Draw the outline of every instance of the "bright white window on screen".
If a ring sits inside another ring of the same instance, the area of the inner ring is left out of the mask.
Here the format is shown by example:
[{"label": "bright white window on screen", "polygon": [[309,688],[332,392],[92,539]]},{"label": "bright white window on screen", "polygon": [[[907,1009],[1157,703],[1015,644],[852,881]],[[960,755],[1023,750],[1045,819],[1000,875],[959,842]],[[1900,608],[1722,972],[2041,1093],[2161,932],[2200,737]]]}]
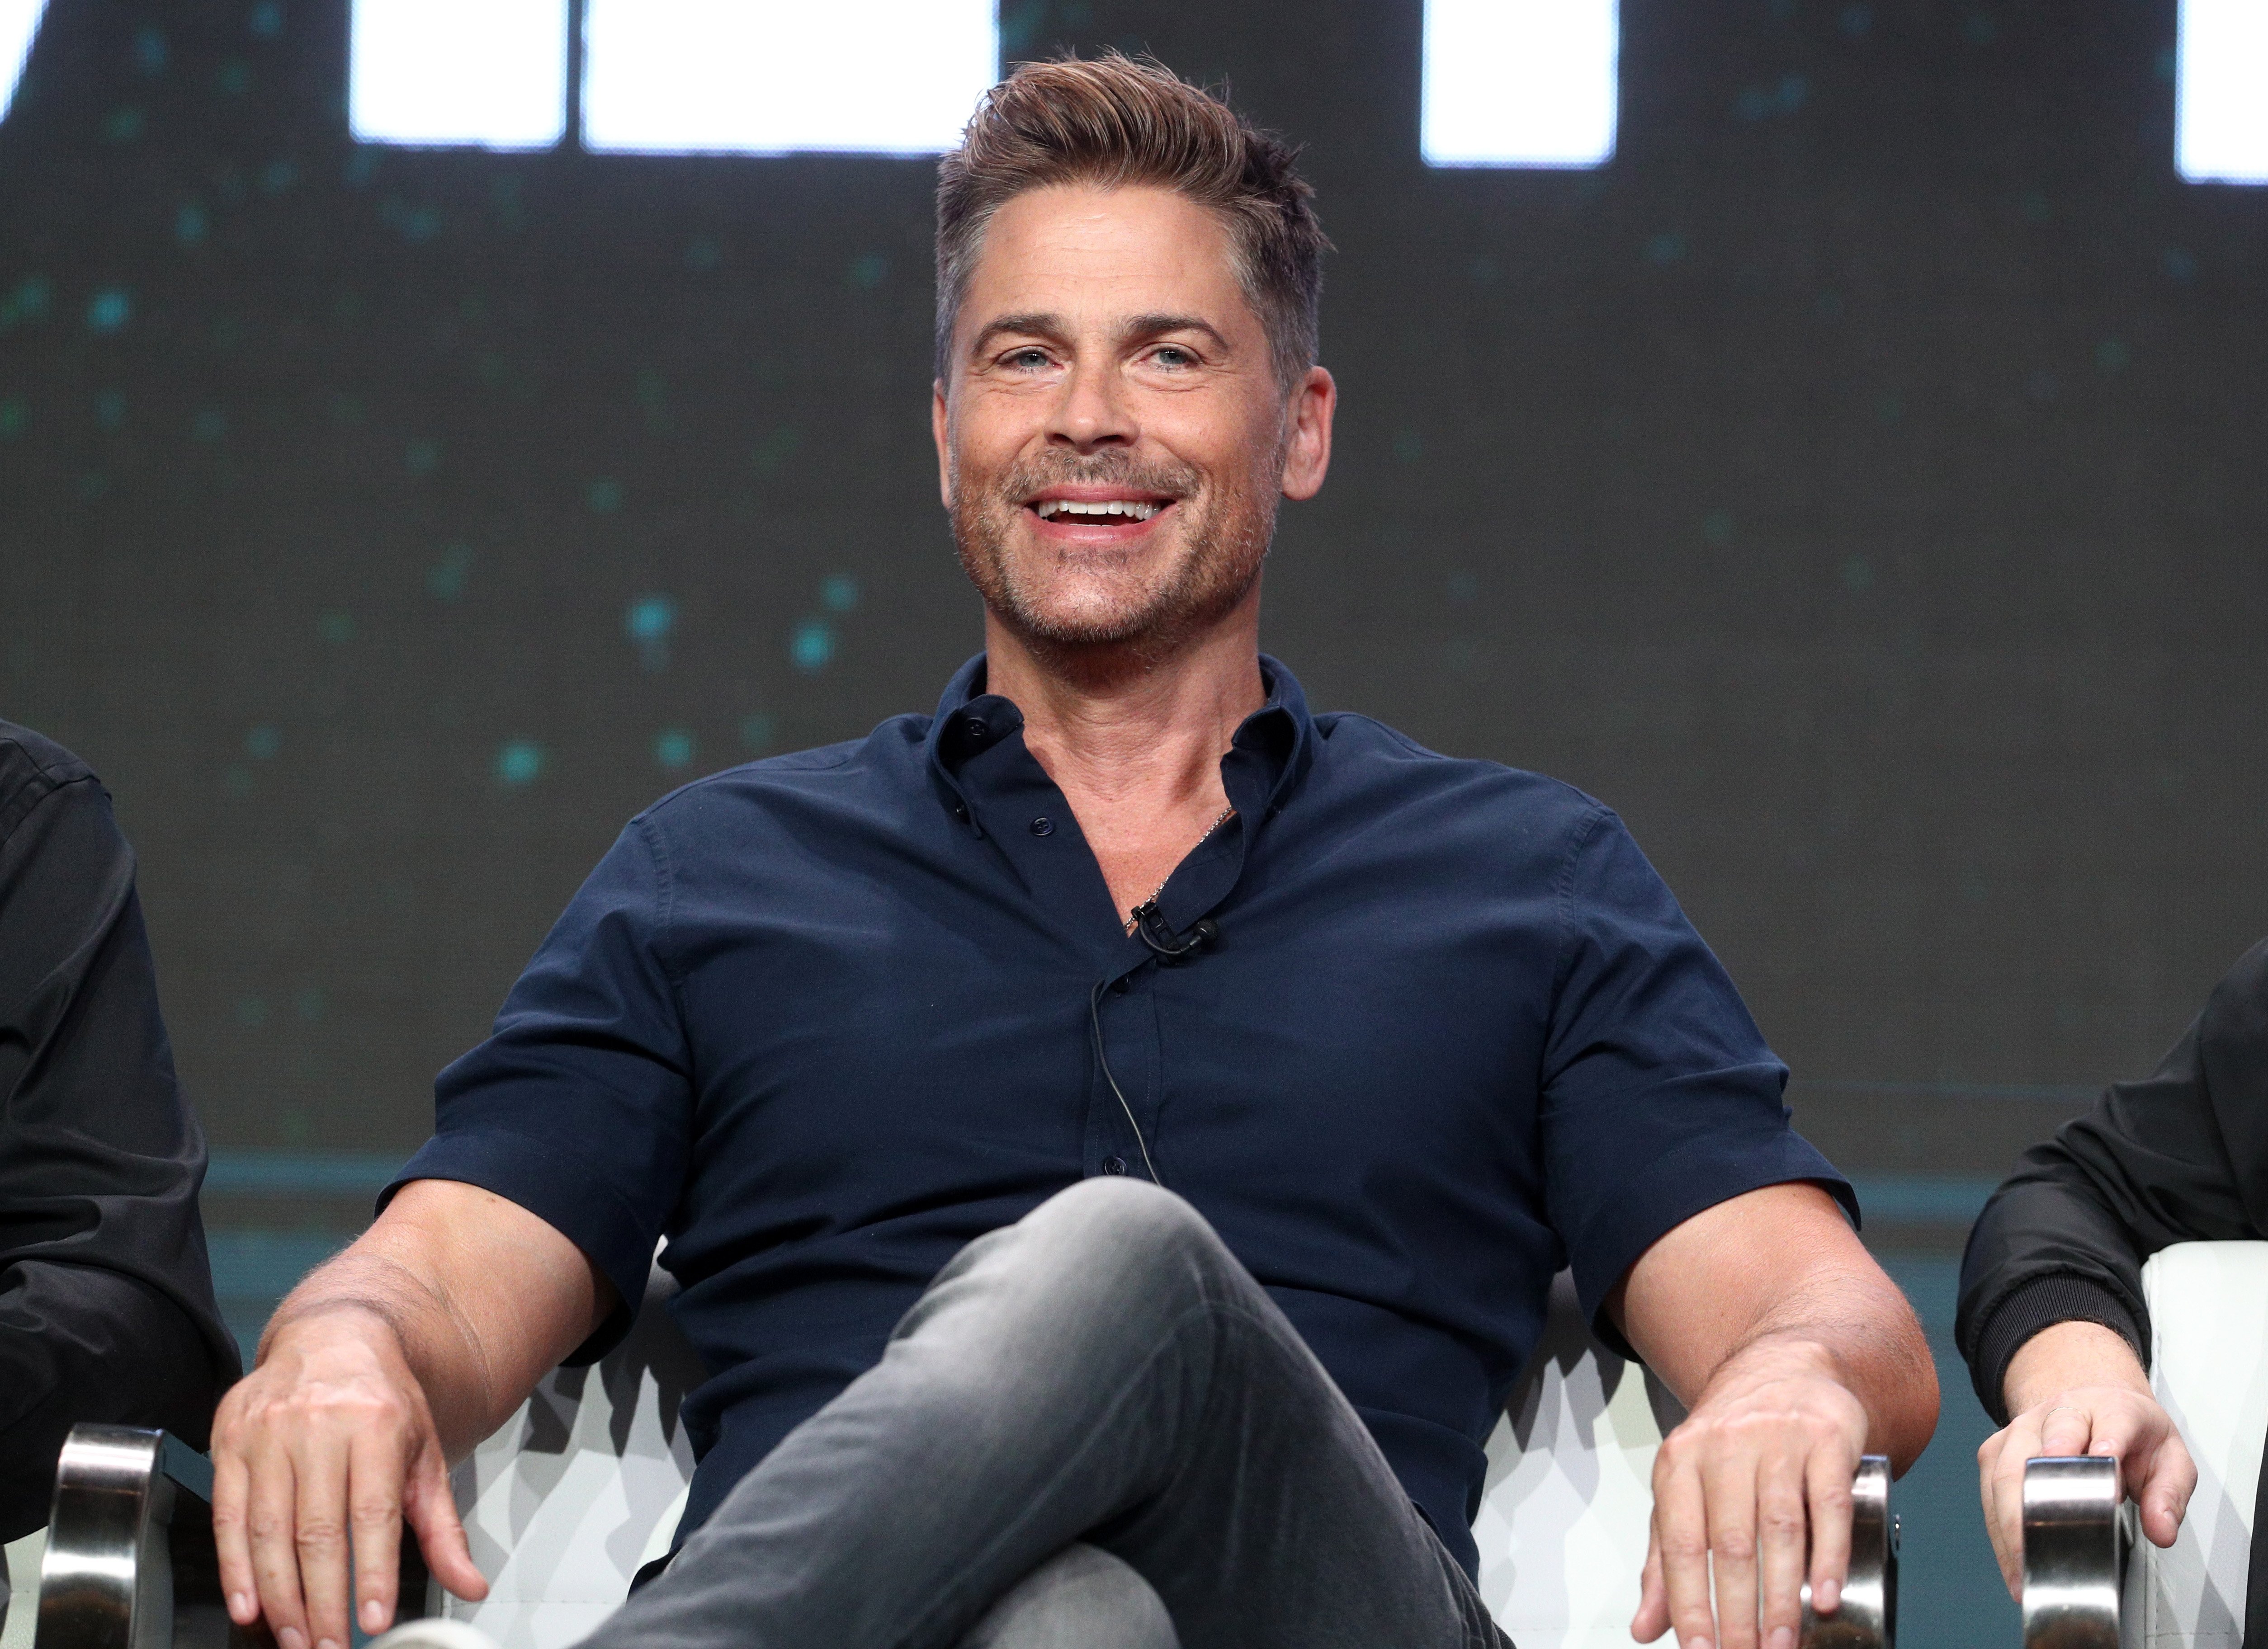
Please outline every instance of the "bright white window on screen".
[{"label": "bright white window on screen", "polygon": [[992,0],[587,0],[582,114],[585,144],[593,151],[770,154],[805,151],[918,155],[954,148],[979,97],[997,78],[998,44]]},{"label": "bright white window on screen", "polygon": [[1617,123],[1619,27],[1616,0],[1425,0],[1421,149],[1425,162],[1434,166],[1583,167],[1600,166],[1613,154]]},{"label": "bright white window on screen", "polygon": [[2181,0],[2177,70],[2176,166],[2183,176],[2191,180],[2268,184],[2268,0]]},{"label": "bright white window on screen", "polygon": [[352,0],[349,109],[351,130],[357,140],[409,146],[473,146],[494,149],[535,149],[556,144],[563,132],[567,103],[568,23],[566,0]]},{"label": "bright white window on screen", "polygon": [[0,0],[0,118],[4,118],[14,99],[16,92],[45,7],[45,0]]}]

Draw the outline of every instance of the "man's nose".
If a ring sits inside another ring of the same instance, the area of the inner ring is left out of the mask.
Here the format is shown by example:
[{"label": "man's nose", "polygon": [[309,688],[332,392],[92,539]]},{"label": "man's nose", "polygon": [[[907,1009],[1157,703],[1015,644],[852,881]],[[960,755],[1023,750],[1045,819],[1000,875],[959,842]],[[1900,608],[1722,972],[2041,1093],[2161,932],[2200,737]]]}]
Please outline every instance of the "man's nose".
[{"label": "man's nose", "polygon": [[1049,444],[1066,446],[1083,453],[1111,446],[1133,445],[1138,436],[1138,426],[1127,402],[1116,371],[1076,366],[1066,377],[1064,391],[1053,410],[1049,431]]}]

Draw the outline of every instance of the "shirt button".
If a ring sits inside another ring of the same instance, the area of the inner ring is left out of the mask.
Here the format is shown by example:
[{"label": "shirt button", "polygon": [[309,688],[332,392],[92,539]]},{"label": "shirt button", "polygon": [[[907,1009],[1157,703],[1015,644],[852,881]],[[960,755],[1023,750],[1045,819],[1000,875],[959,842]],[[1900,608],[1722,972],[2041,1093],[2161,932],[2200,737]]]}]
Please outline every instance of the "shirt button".
[{"label": "shirt button", "polygon": [[981,740],[989,737],[990,729],[987,724],[980,718],[971,718],[964,721],[963,731],[966,736],[972,740]]},{"label": "shirt button", "polygon": [[1029,823],[1030,833],[1036,837],[1046,837],[1053,833],[1055,827],[1051,820],[1045,816],[1035,817]]},{"label": "shirt button", "polygon": [[1116,995],[1125,995],[1130,987],[1127,978],[1123,976],[1113,981],[1110,986],[1111,992]]},{"label": "shirt button", "polygon": [[1123,1175],[1126,1171],[1127,1166],[1123,1159],[1116,1154],[1104,1159],[1101,1166],[1105,1174],[1110,1175]]}]

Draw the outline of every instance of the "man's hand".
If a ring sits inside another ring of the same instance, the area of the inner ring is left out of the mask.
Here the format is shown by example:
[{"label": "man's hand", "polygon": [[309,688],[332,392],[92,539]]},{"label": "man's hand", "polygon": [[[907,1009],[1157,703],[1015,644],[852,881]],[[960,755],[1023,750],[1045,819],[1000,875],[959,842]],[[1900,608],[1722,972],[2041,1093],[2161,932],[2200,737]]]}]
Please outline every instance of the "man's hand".
[{"label": "man's hand", "polygon": [[281,1649],[347,1649],[350,1557],[356,1615],[365,1632],[382,1631],[394,1616],[401,1520],[410,1521],[432,1574],[460,1598],[483,1598],[488,1585],[472,1561],[447,1480],[447,1464],[504,1423],[541,1376],[597,1329],[618,1300],[614,1288],[568,1237],[519,1205],[468,1183],[426,1180],[404,1185],[364,1237],[301,1283],[270,1320],[255,1370],[225,1397],[213,1424],[214,1528],[229,1616],[242,1626],[265,1615]]},{"label": "man's hand", "polygon": [[342,1304],[292,1320],[275,1333],[255,1372],[227,1393],[213,1426],[215,1537],[229,1615],[239,1625],[265,1616],[281,1649],[346,1649],[350,1555],[360,1625],[373,1635],[391,1623],[396,1605],[401,1525],[408,1517],[431,1571],[452,1593],[473,1600],[486,1595],[487,1584],[472,1560],[448,1483],[447,1466],[428,1405],[389,1322],[367,1307]]},{"label": "man's hand", "polygon": [[1820,1613],[1832,1613],[1847,1572],[1851,1545],[1852,1482],[1869,1429],[1865,1407],[1835,1376],[1832,1361],[1819,1347],[1770,1340],[1749,1347],[1725,1366],[1685,1422],[1670,1432],[1657,1454],[1653,1476],[1655,1508],[1633,1638],[1649,1643],[1674,1624],[1684,1649],[1706,1649],[1721,1628],[1725,1649],[1793,1649],[1801,1623],[1800,1587],[1808,1578]]},{"label": "man's hand", "polygon": [[2026,1342],[2012,1360],[2003,1384],[2012,1422],[1982,1444],[1977,1455],[1984,1513],[1997,1560],[2012,1596],[2021,1597],[2022,1573],[2022,1486],[2025,1464],[2040,1456],[2110,1455],[2119,1459],[2124,1492],[2139,1503],[2144,1535],[2161,1549],[2172,1545],[2198,1479],[2197,1469],[2170,1417],[2152,1395],[2146,1373],[2124,1336],[2093,1322],[2070,1321],[2050,1327]]},{"label": "man's hand", "polygon": [[1655,1515],[1633,1636],[1649,1642],[1673,1626],[1684,1649],[1793,1649],[1800,1629],[1802,1586],[1808,1576],[1818,1613],[1837,1609],[1850,1562],[1852,1481],[1862,1453],[1883,1453],[1901,1472],[1925,1447],[1936,1422],[1938,1395],[1933,1363],[1910,1305],[1867,1253],[1837,1205],[1815,1185],[1793,1183],[1764,1188],[1718,1204],[1674,1227],[1646,1251],[1607,1303],[1638,1353],[1690,1407],[1690,1417],[1665,1439],[1654,1465]]}]

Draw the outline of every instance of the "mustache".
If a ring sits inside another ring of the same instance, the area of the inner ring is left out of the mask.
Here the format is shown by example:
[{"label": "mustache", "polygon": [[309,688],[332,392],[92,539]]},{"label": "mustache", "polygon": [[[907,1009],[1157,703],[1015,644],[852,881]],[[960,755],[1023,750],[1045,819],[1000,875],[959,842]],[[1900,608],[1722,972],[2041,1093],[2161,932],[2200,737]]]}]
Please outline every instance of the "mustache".
[{"label": "mustache", "polygon": [[1002,475],[995,489],[996,496],[1014,505],[1050,487],[1062,485],[1118,487],[1182,499],[1197,492],[1201,482],[1197,471],[1187,466],[1138,462],[1122,453],[1108,453],[1090,459],[1027,461],[1017,464]]}]

